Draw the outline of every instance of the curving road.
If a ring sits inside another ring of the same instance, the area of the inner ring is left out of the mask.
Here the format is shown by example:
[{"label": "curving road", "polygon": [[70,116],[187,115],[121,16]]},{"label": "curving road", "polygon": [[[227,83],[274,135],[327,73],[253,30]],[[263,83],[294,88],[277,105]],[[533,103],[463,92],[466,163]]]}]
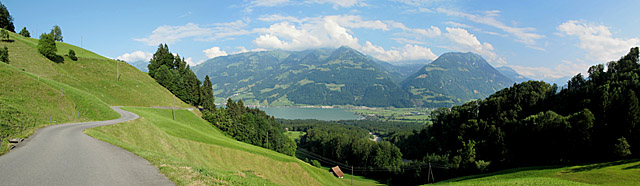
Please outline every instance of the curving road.
[{"label": "curving road", "polygon": [[46,127],[38,130],[35,134],[18,145],[14,150],[0,157],[0,185],[137,185],[175,185],[146,160],[121,148],[85,135],[83,131],[88,128],[119,123],[135,119],[140,116],[117,107],[110,107],[122,115],[119,119],[104,121],[64,124]]}]

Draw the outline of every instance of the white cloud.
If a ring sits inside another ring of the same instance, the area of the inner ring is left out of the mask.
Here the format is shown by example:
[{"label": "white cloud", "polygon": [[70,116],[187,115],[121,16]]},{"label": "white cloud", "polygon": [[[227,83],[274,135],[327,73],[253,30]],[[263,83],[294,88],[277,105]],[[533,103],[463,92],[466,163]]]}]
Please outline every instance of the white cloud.
[{"label": "white cloud", "polygon": [[640,39],[638,38],[623,39],[619,38],[614,38],[608,27],[601,25],[596,25],[582,21],[570,20],[558,26],[557,29],[565,34],[572,36],[577,36],[579,40],[578,46],[587,52],[587,58],[590,59],[595,60],[600,63],[618,59],[621,56],[625,55],[631,47],[640,45]]},{"label": "white cloud", "polygon": [[506,64],[505,58],[500,57],[493,51],[494,49],[491,44],[486,42],[482,43],[477,39],[475,35],[471,34],[466,30],[461,28],[453,28],[447,27],[446,29],[447,33],[442,34],[451,41],[453,45],[449,48],[458,51],[468,51],[476,53],[481,55],[489,61],[495,65],[502,65]]},{"label": "white cloud", "polygon": [[329,19],[339,24],[340,25],[350,28],[364,28],[374,30],[380,30],[387,31],[389,30],[388,25],[379,20],[372,21],[362,20],[361,16],[355,15],[335,15],[333,16],[326,16],[325,19]]},{"label": "white cloud", "polygon": [[123,61],[129,62],[144,61],[148,61],[152,58],[153,54],[148,52],[138,51],[134,51],[136,52],[126,53],[118,57],[115,59],[125,60]]},{"label": "white cloud", "polygon": [[409,28],[401,23],[391,21],[371,20],[364,20],[360,16],[348,15],[339,15],[298,19],[298,18],[275,15],[268,15],[258,19],[267,22],[282,21],[273,24],[266,28],[262,28],[254,29],[254,32],[261,34],[254,40],[254,44],[260,48],[291,50],[302,50],[316,48],[348,46],[364,53],[386,61],[395,62],[395,61],[425,59],[432,60],[437,57],[430,49],[416,44],[423,44],[424,42],[412,40],[404,38],[395,39],[400,42],[405,42],[404,46],[387,49],[375,45],[368,40],[363,46],[357,37],[354,36],[351,29],[359,28],[373,30],[388,31],[392,29],[399,29],[408,33],[422,37],[434,37],[441,34],[440,29],[432,26],[428,29],[415,29]]},{"label": "white cloud", "polygon": [[184,59],[187,64],[192,67],[197,65],[205,61],[206,60],[200,60],[196,62],[193,62],[193,61],[192,57],[187,57],[189,58]]},{"label": "white cloud", "polygon": [[417,60],[422,59],[433,60],[438,57],[428,48],[416,45],[407,44],[402,47],[390,49],[391,50],[386,50],[382,47],[375,45],[368,41],[359,49],[364,53],[368,54],[376,58],[384,61],[393,62],[405,60]]},{"label": "white cloud", "polygon": [[399,43],[404,44],[419,44],[423,45],[427,43],[426,42],[414,40],[409,39],[405,38],[391,38],[394,40]]},{"label": "white cloud", "polygon": [[214,47],[207,49],[203,50],[203,51],[207,57],[209,59],[221,56],[227,56],[228,54],[224,51],[222,50],[218,47]]},{"label": "white cloud", "polygon": [[340,7],[346,8],[351,7],[357,5],[364,5],[366,4],[362,3],[362,0],[308,0],[307,3],[327,4],[333,4],[335,9],[339,8]]},{"label": "white cloud", "polygon": [[458,11],[450,10],[442,8],[437,8],[436,11],[447,15],[452,16],[462,17],[474,22],[491,26],[497,28],[514,36],[517,38],[516,40],[523,43],[527,45],[535,45],[537,40],[545,37],[546,36],[534,33],[535,28],[529,27],[524,27],[524,28],[508,26],[495,18],[499,16],[500,11],[495,10],[491,11],[485,11],[483,15],[476,15]]},{"label": "white cloud", "polygon": [[191,23],[181,26],[171,26],[167,25],[161,26],[157,28],[153,31],[151,35],[145,38],[137,38],[133,40],[142,42],[150,46],[154,46],[163,43],[172,44],[179,40],[183,38],[192,37],[204,37],[211,36],[214,30],[207,28],[202,28],[197,24]]},{"label": "white cloud", "polygon": [[271,7],[280,5],[284,4],[289,3],[289,0],[254,0],[250,2],[251,5],[257,7]]},{"label": "white cloud", "polygon": [[586,73],[588,69],[591,65],[579,59],[574,60],[576,61],[563,60],[558,64],[553,67],[539,67],[521,66],[515,65],[509,66],[520,74],[527,77],[535,79],[556,79],[575,76],[576,74],[581,73],[584,75],[588,75]]},{"label": "white cloud", "polygon": [[235,47],[239,50],[238,51],[231,53],[233,54],[237,54],[249,52],[256,52],[267,51],[266,49],[260,48],[253,49],[249,50],[244,47]]}]

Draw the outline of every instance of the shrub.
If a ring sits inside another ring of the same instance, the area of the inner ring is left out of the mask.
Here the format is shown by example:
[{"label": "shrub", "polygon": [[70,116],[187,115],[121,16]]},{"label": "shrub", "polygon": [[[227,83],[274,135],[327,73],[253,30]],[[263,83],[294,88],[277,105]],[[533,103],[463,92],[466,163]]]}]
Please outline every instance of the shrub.
[{"label": "shrub", "polygon": [[317,160],[312,160],[310,161],[313,166],[318,167],[319,167],[320,169],[321,165]]},{"label": "shrub", "polygon": [[44,33],[40,35],[40,39],[38,43],[38,51],[43,55],[49,59],[55,61],[56,61],[57,56],[56,55],[57,49],[52,35]]},{"label": "shrub", "polygon": [[75,61],[77,61],[77,59],[75,51],[71,49],[69,49],[68,55],[70,59],[71,59]]},{"label": "shrub", "polygon": [[31,37],[30,34],[30,32],[26,29],[28,28],[24,27],[23,28],[19,33],[21,36],[26,37]]},{"label": "shrub", "polygon": [[8,41],[9,39],[9,34],[7,30],[5,29],[1,29],[0,32],[0,39],[2,39],[4,41]]},{"label": "shrub", "polygon": [[8,64],[9,62],[9,57],[8,48],[5,46],[4,48],[0,48],[0,61],[4,62]]},{"label": "shrub", "polygon": [[489,161],[485,162],[484,160],[480,160],[475,162],[476,167],[480,172],[484,172],[488,170],[488,166],[489,167],[491,162]]}]

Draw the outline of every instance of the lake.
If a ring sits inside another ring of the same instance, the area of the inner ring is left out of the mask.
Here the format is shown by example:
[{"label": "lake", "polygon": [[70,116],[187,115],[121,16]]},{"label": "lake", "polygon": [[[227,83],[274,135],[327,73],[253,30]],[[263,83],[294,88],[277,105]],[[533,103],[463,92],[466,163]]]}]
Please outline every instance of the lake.
[{"label": "lake", "polygon": [[336,108],[305,108],[283,107],[264,107],[259,109],[263,110],[269,115],[271,115],[277,118],[286,119],[313,119],[329,121],[334,120],[356,120],[360,118],[360,116],[356,115],[352,112],[349,112],[348,109]]}]

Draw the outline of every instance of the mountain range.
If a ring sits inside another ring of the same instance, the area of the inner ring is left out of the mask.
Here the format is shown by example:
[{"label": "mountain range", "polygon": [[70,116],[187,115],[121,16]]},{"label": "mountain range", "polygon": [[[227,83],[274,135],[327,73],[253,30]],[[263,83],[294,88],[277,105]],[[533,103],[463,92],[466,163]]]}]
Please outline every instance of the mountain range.
[{"label": "mountain range", "polygon": [[341,47],[336,49],[317,49],[301,51],[285,51],[281,50],[250,52],[218,57],[208,60],[192,68],[200,80],[209,75],[212,82],[217,102],[225,102],[227,98],[242,99],[247,104],[268,106],[317,105],[346,105],[380,107],[412,107],[416,106],[429,107],[446,107],[485,97],[520,80],[512,77],[523,77],[515,72],[508,77],[494,68],[477,54],[453,52],[444,54],[431,63],[395,65],[367,56],[349,47]]}]

